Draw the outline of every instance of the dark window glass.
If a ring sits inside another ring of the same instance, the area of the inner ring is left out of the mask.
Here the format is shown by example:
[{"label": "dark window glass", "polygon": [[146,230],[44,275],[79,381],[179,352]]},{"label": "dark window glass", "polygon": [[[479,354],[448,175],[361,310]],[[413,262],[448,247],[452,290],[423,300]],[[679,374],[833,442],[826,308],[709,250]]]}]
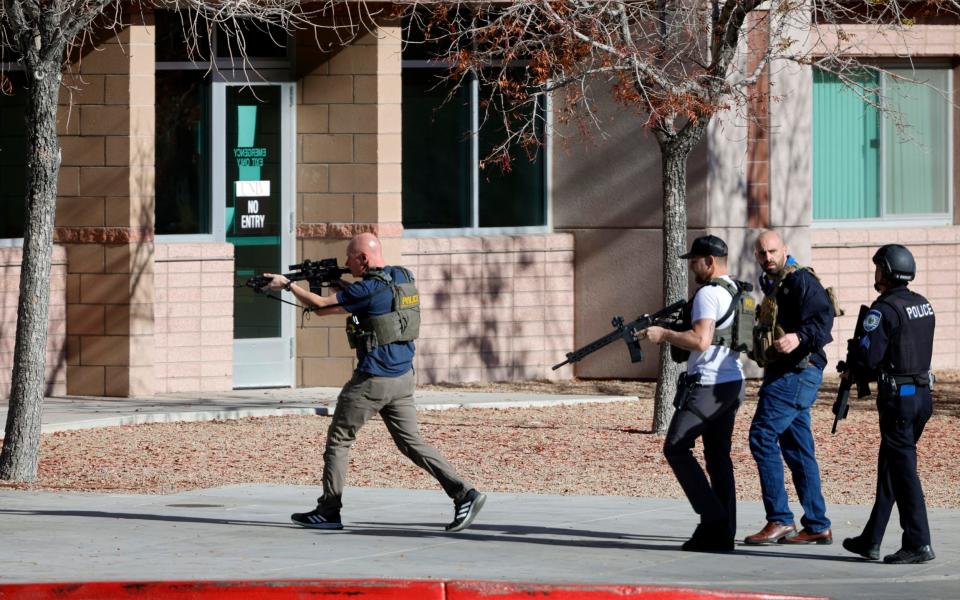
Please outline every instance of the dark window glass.
[{"label": "dark window glass", "polygon": [[[422,13],[404,18],[404,30],[405,36],[402,56],[402,60],[434,60],[446,54],[450,50],[450,45],[445,36],[445,27],[436,24],[427,10]],[[463,14],[465,19],[467,13],[462,7],[456,5],[452,8],[453,14]]]},{"label": "dark window glass", "polygon": [[[512,162],[508,171],[495,164],[481,170],[471,155],[470,123],[477,108],[470,98],[468,82],[451,93],[450,84],[442,80],[443,70],[409,66],[403,70],[403,226],[409,229],[542,226],[546,224],[544,148],[531,148],[529,156],[525,149],[516,147],[511,150]],[[478,156],[483,157],[504,140],[504,133],[497,115],[481,126],[478,141]],[[538,110],[538,140],[543,140],[543,105]],[[473,197],[478,198],[478,223],[473,222]],[[475,172],[479,180],[475,195],[472,189]]]},{"label": "dark window glass", "polygon": [[156,234],[194,234],[211,233],[211,206],[209,178],[209,116],[208,85],[201,71],[157,71],[156,76]]},{"label": "dark window glass", "polygon": [[20,75],[15,73],[0,75],[0,116],[0,238],[23,238],[25,218],[26,176],[25,158],[26,154],[26,130],[25,123],[26,101],[26,91],[23,87]]},{"label": "dark window glass", "polygon": [[254,22],[240,22],[237,26],[237,31],[224,31],[221,27],[217,32],[217,48],[216,53],[218,58],[227,58],[240,59],[244,56],[249,59],[257,59],[268,58],[287,59],[288,33],[280,27]]},{"label": "dark window glass", "polygon": [[470,173],[470,141],[468,137],[470,118],[467,90],[463,86],[455,92],[455,97],[444,103],[451,89],[438,78],[440,72],[435,70],[408,69],[403,71],[403,168],[402,173],[403,223],[406,228],[462,228],[471,226]]},{"label": "dark window glass", "polygon": [[[510,227],[541,226],[546,224],[545,199],[544,147],[526,148],[515,146],[510,151],[511,161],[508,171],[497,165],[489,165],[479,172],[479,227]],[[479,157],[486,157],[505,137],[502,123],[494,118],[482,126],[479,135]],[[543,109],[538,107],[537,130],[537,139],[543,140]]]},{"label": "dark window glass", "polygon": [[[189,13],[182,14],[172,11],[156,11],[155,16],[156,48],[156,62],[186,62],[191,60],[200,61],[208,60],[206,54],[209,44],[206,35],[206,27],[202,20],[193,21],[194,17]],[[191,57],[188,48],[187,35],[194,23],[196,27],[196,34],[198,38],[195,42],[196,46],[194,49],[199,55]]]}]

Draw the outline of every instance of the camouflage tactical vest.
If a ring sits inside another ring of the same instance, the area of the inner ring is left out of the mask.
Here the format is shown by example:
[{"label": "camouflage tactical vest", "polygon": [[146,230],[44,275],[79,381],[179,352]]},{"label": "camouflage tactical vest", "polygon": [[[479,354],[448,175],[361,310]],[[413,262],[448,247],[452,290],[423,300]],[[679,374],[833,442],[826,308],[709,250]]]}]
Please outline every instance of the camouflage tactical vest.
[{"label": "camouflage tactical vest", "polygon": [[[794,264],[787,266],[780,272],[771,292],[765,295],[757,310],[757,314],[753,331],[753,347],[748,356],[762,367],[771,363],[784,355],[773,347],[774,341],[786,334],[778,321],[778,313],[777,296],[787,277],[798,270],[806,270],[819,282],[821,281],[812,267]],[[840,316],[845,313],[839,305],[835,292],[832,287],[827,287],[826,291],[834,312],[834,316]]]}]

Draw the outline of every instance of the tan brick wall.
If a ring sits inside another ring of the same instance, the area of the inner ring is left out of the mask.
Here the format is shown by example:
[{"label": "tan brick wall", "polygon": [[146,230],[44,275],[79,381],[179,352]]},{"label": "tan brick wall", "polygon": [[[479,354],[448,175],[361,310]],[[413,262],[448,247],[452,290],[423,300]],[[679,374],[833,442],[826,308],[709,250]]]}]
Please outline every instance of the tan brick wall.
[{"label": "tan brick wall", "polygon": [[[46,351],[46,379],[48,395],[62,395],[66,393],[67,353],[66,332],[67,310],[67,277],[66,273],[67,257],[64,247],[53,247],[49,288],[48,323]],[[15,347],[22,255],[22,248],[0,248],[0,398],[8,398],[11,390],[12,372]]]},{"label": "tan brick wall", "polygon": [[812,263],[826,285],[835,287],[846,314],[835,322],[833,332],[834,342],[827,347],[828,358],[832,364],[843,358],[846,350],[846,340],[852,336],[860,304],[870,304],[878,295],[873,289],[874,275],[873,255],[880,246],[889,243],[900,243],[909,248],[917,262],[917,277],[909,286],[929,299],[935,310],[937,323],[932,367],[937,370],[960,370],[958,319],[960,290],[957,264],[960,259],[960,227],[945,226],[913,229],[884,227],[865,229],[811,229]]},{"label": "tan brick wall", "polygon": [[400,32],[398,27],[386,24],[375,34],[366,34],[349,46],[331,54],[318,54],[310,37],[299,45],[302,73],[298,82],[297,133],[297,206],[298,222],[304,224],[392,224],[398,232],[401,219],[401,111],[402,89],[400,83]]},{"label": "tan brick wall", "polygon": [[[386,24],[375,34],[366,34],[349,46],[329,54],[319,52],[311,35],[304,38],[298,47],[299,70],[297,120],[297,260],[336,257],[342,265],[349,237],[361,231],[375,231],[383,242],[385,258],[390,265],[401,261],[401,140],[400,31],[396,24]],[[343,316],[322,318],[314,317],[297,324],[297,352],[296,379],[299,386],[340,385],[348,379],[355,363],[354,352],[347,346]]]},{"label": "tan brick wall", "polygon": [[429,238],[403,239],[402,264],[414,271],[421,296],[422,322],[415,366],[420,383],[556,379],[569,377],[569,372],[550,370],[573,346],[574,245],[572,234],[549,234],[520,236]]},{"label": "tan brick wall", "polygon": [[156,245],[154,278],[155,296],[154,342],[152,371],[157,393],[227,391],[232,389],[233,359],[233,290],[234,258],[232,245],[223,243],[185,244],[163,244]]},{"label": "tan brick wall", "polygon": [[67,387],[70,394],[122,396],[147,395],[154,392],[154,254],[153,231],[154,207],[154,33],[152,23],[139,23],[140,13],[117,36],[98,43],[96,48],[86,48],[61,93],[60,128],[63,152],[56,226],[56,238],[66,245],[68,262],[67,299],[68,372]]}]

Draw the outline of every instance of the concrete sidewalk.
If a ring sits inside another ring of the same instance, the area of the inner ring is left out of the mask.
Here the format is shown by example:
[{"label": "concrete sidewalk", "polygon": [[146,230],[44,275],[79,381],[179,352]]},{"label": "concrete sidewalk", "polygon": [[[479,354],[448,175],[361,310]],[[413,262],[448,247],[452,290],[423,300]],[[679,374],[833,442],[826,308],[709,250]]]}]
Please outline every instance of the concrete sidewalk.
[{"label": "concrete sidewalk", "polygon": [[[138,495],[36,492],[0,488],[0,583],[49,581],[373,578],[517,581],[559,583],[646,584],[863,599],[960,598],[960,510],[932,509],[929,514],[937,560],[927,564],[898,566],[860,560],[841,549],[840,539],[860,532],[870,507],[830,505],[836,543],[830,546],[790,547],[739,547],[730,555],[680,552],[679,547],[692,531],[697,519],[685,500],[494,493],[472,528],[455,535],[442,530],[452,516],[452,504],[441,491],[352,488],[345,494],[344,532],[307,530],[289,523],[289,513],[312,508],[319,489],[293,486],[243,485],[165,495]],[[163,421],[219,419],[286,414],[326,414],[334,409],[338,388],[233,391],[214,395],[173,395],[140,399],[88,398],[49,398],[43,414],[43,431]],[[464,406],[511,407],[622,401],[634,398],[610,396],[551,396],[510,393],[418,391],[417,405],[437,409]],[[763,509],[759,503],[739,503],[739,539],[762,526]],[[899,527],[894,513],[882,553],[891,553],[899,547]]]},{"label": "concrete sidewalk", "polygon": [[[860,560],[845,552],[840,545],[796,547],[740,545],[729,555],[680,552],[679,546],[692,530],[696,519],[686,502],[660,499],[493,493],[471,529],[453,535],[442,530],[452,516],[452,504],[441,491],[351,488],[345,493],[344,530],[331,532],[300,528],[288,522],[288,513],[313,507],[317,489],[293,486],[243,485],[158,496],[0,491],[0,583],[58,581],[367,578],[480,580],[558,583],[642,584],[878,600],[912,598],[956,599],[960,594],[960,510],[932,510],[930,516],[937,559],[924,565],[888,565]],[[869,512],[865,506],[829,506],[838,538],[858,532]],[[740,503],[740,538],[761,524],[763,511],[759,503]],[[898,546],[895,515],[883,552],[893,552]]]}]

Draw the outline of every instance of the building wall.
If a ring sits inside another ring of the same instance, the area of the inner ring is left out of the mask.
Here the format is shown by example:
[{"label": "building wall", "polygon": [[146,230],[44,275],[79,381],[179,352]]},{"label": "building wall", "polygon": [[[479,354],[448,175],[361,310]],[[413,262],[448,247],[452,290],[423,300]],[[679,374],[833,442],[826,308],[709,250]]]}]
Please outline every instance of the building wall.
[{"label": "building wall", "polygon": [[[55,246],[52,253],[49,289],[48,324],[46,346],[46,395],[63,395],[66,391],[66,332],[67,310],[66,299],[67,277],[67,256],[64,248]],[[0,398],[8,398],[11,391],[16,335],[17,317],[22,258],[22,248],[0,248]]]},{"label": "building wall", "polygon": [[[376,34],[366,33],[347,47],[321,53],[312,34],[301,36],[297,50],[298,86],[297,126],[297,259],[335,257],[343,264],[347,244],[352,235],[369,230],[380,237],[388,264],[400,263],[402,242],[401,155],[401,36],[397,22],[384,22]],[[342,317],[313,317],[298,324],[296,379],[300,386],[340,385],[350,377],[354,364],[354,354],[347,344]]]},{"label": "building wall", "polygon": [[958,320],[960,289],[960,280],[956,266],[960,256],[960,226],[910,229],[902,228],[836,229],[814,229],[811,236],[813,264],[825,285],[834,287],[846,315],[836,320],[833,332],[834,342],[827,348],[828,358],[832,363],[843,358],[846,352],[846,340],[853,335],[860,304],[869,305],[878,295],[873,289],[874,275],[873,255],[880,246],[889,243],[900,243],[909,248],[917,262],[917,277],[909,286],[929,299],[937,316],[932,368],[936,370],[956,370],[960,364]]},{"label": "building wall", "polygon": [[[574,279],[574,316],[575,346],[580,347],[610,332],[612,316],[619,315],[629,320],[662,308],[662,184],[660,150],[652,134],[643,128],[641,119],[605,97],[598,97],[597,104],[606,137],[597,132],[595,139],[584,139],[575,126],[562,127],[555,138],[552,156],[552,210],[554,231],[572,234],[575,248]],[[565,375],[592,378],[616,377],[633,378],[656,377],[657,353],[655,346],[646,344],[648,359],[633,365],[622,345],[611,345],[573,367],[564,367]],[[691,154],[688,161],[687,211],[691,239],[709,225],[707,202],[708,142],[704,140]],[[727,198],[727,205],[735,207],[746,202],[743,198]]]},{"label": "building wall", "polygon": [[152,284],[155,288],[154,349],[154,377],[156,393],[228,391],[232,389],[233,359],[233,284],[234,263],[233,245],[225,243],[161,244],[155,246],[155,266]]},{"label": "building wall", "polygon": [[550,367],[562,361],[565,354],[574,348],[573,326],[574,255],[573,236],[568,234],[544,235],[404,239],[401,263],[414,271],[421,296],[422,322],[415,363],[418,381],[422,383],[566,379],[571,375],[570,366],[553,372]]},{"label": "building wall", "polygon": [[153,392],[153,305],[154,47],[153,26],[135,14],[134,22],[114,36],[85,48],[80,61],[65,79],[58,125],[62,149],[55,241],[65,246],[68,260],[67,293],[67,390],[68,394],[126,396]]}]

